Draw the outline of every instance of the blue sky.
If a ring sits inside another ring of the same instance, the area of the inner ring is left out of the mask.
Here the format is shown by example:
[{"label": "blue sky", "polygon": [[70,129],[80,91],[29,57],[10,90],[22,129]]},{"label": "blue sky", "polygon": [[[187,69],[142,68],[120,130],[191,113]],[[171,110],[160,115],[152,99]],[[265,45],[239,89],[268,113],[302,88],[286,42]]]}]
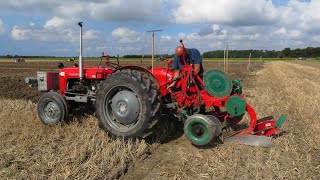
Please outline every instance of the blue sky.
[{"label": "blue sky", "polygon": [[90,1],[80,0],[57,1],[53,0],[26,0],[22,1],[18,0],[4,1],[0,0],[0,55],[12,54],[29,55],[76,56],[80,53],[78,49],[79,34],[78,21],[84,21],[84,47],[85,56],[98,56],[103,51],[111,55],[136,54],[151,54],[151,34],[144,31],[154,29],[160,29],[164,31],[156,33],[156,53],[165,53],[172,54],[180,39],[183,39],[187,47],[197,48],[202,52],[219,49],[224,49],[228,43],[230,49],[273,49],[278,50],[286,47],[295,48],[301,48],[309,46],[319,46],[320,38],[320,16],[318,12],[320,5],[320,0],[239,0],[182,0],[94,0]]}]

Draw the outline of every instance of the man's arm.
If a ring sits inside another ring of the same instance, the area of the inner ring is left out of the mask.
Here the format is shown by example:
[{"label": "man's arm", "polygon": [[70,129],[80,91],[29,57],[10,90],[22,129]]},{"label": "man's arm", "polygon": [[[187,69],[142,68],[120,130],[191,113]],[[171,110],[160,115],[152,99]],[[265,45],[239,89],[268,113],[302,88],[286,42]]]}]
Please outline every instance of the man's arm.
[{"label": "man's arm", "polygon": [[[174,75],[173,80],[174,80],[179,77],[180,73],[180,70],[174,70]],[[176,81],[174,81],[167,87],[168,89],[173,87],[174,87],[174,86],[176,83]]]},{"label": "man's arm", "polygon": [[194,69],[196,73],[199,73],[200,69],[200,64],[194,64]]},{"label": "man's arm", "polygon": [[201,69],[202,58],[200,52],[196,49],[192,48],[190,51],[191,57],[193,61],[194,65],[194,69],[197,74],[198,74]]},{"label": "man's arm", "polygon": [[178,78],[180,74],[180,70],[174,70],[174,79]]},{"label": "man's arm", "polygon": [[[180,59],[181,58],[179,58],[176,56],[175,55],[173,63],[174,75],[173,79],[175,79],[179,77],[180,73],[181,66]],[[174,81],[167,87],[168,89],[173,87],[176,83],[176,81]]]}]

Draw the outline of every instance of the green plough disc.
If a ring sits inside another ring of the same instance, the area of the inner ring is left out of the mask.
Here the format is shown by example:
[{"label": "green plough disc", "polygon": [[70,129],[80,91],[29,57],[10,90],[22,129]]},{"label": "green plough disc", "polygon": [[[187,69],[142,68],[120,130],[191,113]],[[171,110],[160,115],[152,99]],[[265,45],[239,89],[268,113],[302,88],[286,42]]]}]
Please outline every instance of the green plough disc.
[{"label": "green plough disc", "polygon": [[232,91],[232,82],[229,78],[223,71],[219,70],[209,70],[205,75],[204,79],[204,83],[206,91],[213,96],[219,98],[223,98],[229,96]]},{"label": "green plough disc", "polygon": [[226,103],[226,109],[229,114],[233,116],[239,116],[243,115],[246,111],[246,104],[245,100],[241,98],[238,96],[233,96],[229,98]]}]

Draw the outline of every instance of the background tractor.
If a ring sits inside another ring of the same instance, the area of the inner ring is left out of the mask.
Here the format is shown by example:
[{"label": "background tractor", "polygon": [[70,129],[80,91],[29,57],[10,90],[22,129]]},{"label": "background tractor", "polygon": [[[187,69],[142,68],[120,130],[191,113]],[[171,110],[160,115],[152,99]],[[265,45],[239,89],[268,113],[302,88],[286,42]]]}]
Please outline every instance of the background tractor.
[{"label": "background tractor", "polygon": [[[165,115],[183,123],[184,132],[193,145],[207,145],[216,137],[221,136],[222,130],[239,123],[244,115],[248,114],[250,118],[249,128],[238,131],[225,138],[229,140],[238,140],[246,144],[253,145],[271,146],[271,137],[281,134],[280,127],[285,120],[285,116],[281,116],[277,121],[271,117],[258,120],[254,109],[245,101],[240,80],[230,80],[226,74],[219,70],[209,70],[202,80],[195,72],[192,65],[186,64],[185,57],[182,58],[184,62],[179,78],[173,78],[174,71],[169,68],[173,60],[167,62],[167,67],[152,67],[146,68],[134,65],[124,66],[109,61],[108,56],[102,56],[106,58],[106,64],[93,67],[84,66],[82,56],[82,22],[78,22],[80,29],[80,47],[79,66],[69,67],[64,68],[60,63],[60,72],[37,72],[37,78],[26,78],[26,82],[38,86],[38,91],[48,91],[41,96],[37,105],[39,119],[46,125],[52,125],[64,121],[68,118],[68,112],[76,107],[84,105],[95,109],[95,114],[99,121],[99,126],[113,138],[122,137],[126,139],[135,138],[145,138],[156,132],[156,124],[161,124],[161,116]],[[175,87],[171,89],[166,88],[174,81],[176,81]]]},{"label": "background tractor", "polygon": [[16,57],[15,62],[25,62],[25,59],[23,58],[17,58]]},{"label": "background tractor", "polygon": [[76,61],[76,58],[75,57],[71,57],[66,60],[69,62]]}]

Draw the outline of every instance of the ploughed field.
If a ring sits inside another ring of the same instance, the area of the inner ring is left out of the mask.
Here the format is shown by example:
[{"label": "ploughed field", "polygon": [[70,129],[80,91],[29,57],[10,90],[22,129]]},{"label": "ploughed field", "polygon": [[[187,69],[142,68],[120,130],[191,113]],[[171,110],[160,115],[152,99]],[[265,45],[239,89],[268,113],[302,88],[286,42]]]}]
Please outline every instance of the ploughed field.
[{"label": "ploughed field", "polygon": [[[232,79],[237,78],[242,81],[247,100],[256,111],[258,118],[273,115],[277,118],[282,114],[287,114],[287,120],[282,128],[288,132],[279,138],[273,140],[273,147],[269,149],[258,147],[253,147],[232,143],[220,144],[202,148],[193,147],[184,135],[174,134],[162,143],[148,144],[142,140],[125,142],[121,139],[115,140],[109,139],[105,132],[98,128],[97,119],[89,114],[78,115],[67,123],[55,126],[45,126],[37,118],[36,103],[41,93],[25,84],[24,78],[28,76],[35,76],[37,70],[58,71],[57,62],[50,61],[17,63],[11,62],[0,62],[0,157],[0,178],[19,179],[25,178],[42,179],[50,178],[55,179],[75,178],[88,179],[110,179],[114,178],[131,179],[229,179],[233,178],[246,179],[257,179],[288,178],[293,179],[320,178],[320,120],[318,116],[320,108],[320,63],[312,62],[283,62],[279,61],[269,62],[253,61],[249,70],[247,70],[247,62],[241,61],[229,61],[229,74]],[[204,62],[205,70],[216,68],[223,70],[223,61]],[[140,65],[139,61],[121,63],[121,65],[128,64]],[[85,62],[85,65],[99,65],[96,61]],[[76,62],[64,62],[66,67],[70,66]],[[151,64],[150,60],[142,63],[145,67]],[[164,62],[156,62],[156,66],[164,66]]]}]

